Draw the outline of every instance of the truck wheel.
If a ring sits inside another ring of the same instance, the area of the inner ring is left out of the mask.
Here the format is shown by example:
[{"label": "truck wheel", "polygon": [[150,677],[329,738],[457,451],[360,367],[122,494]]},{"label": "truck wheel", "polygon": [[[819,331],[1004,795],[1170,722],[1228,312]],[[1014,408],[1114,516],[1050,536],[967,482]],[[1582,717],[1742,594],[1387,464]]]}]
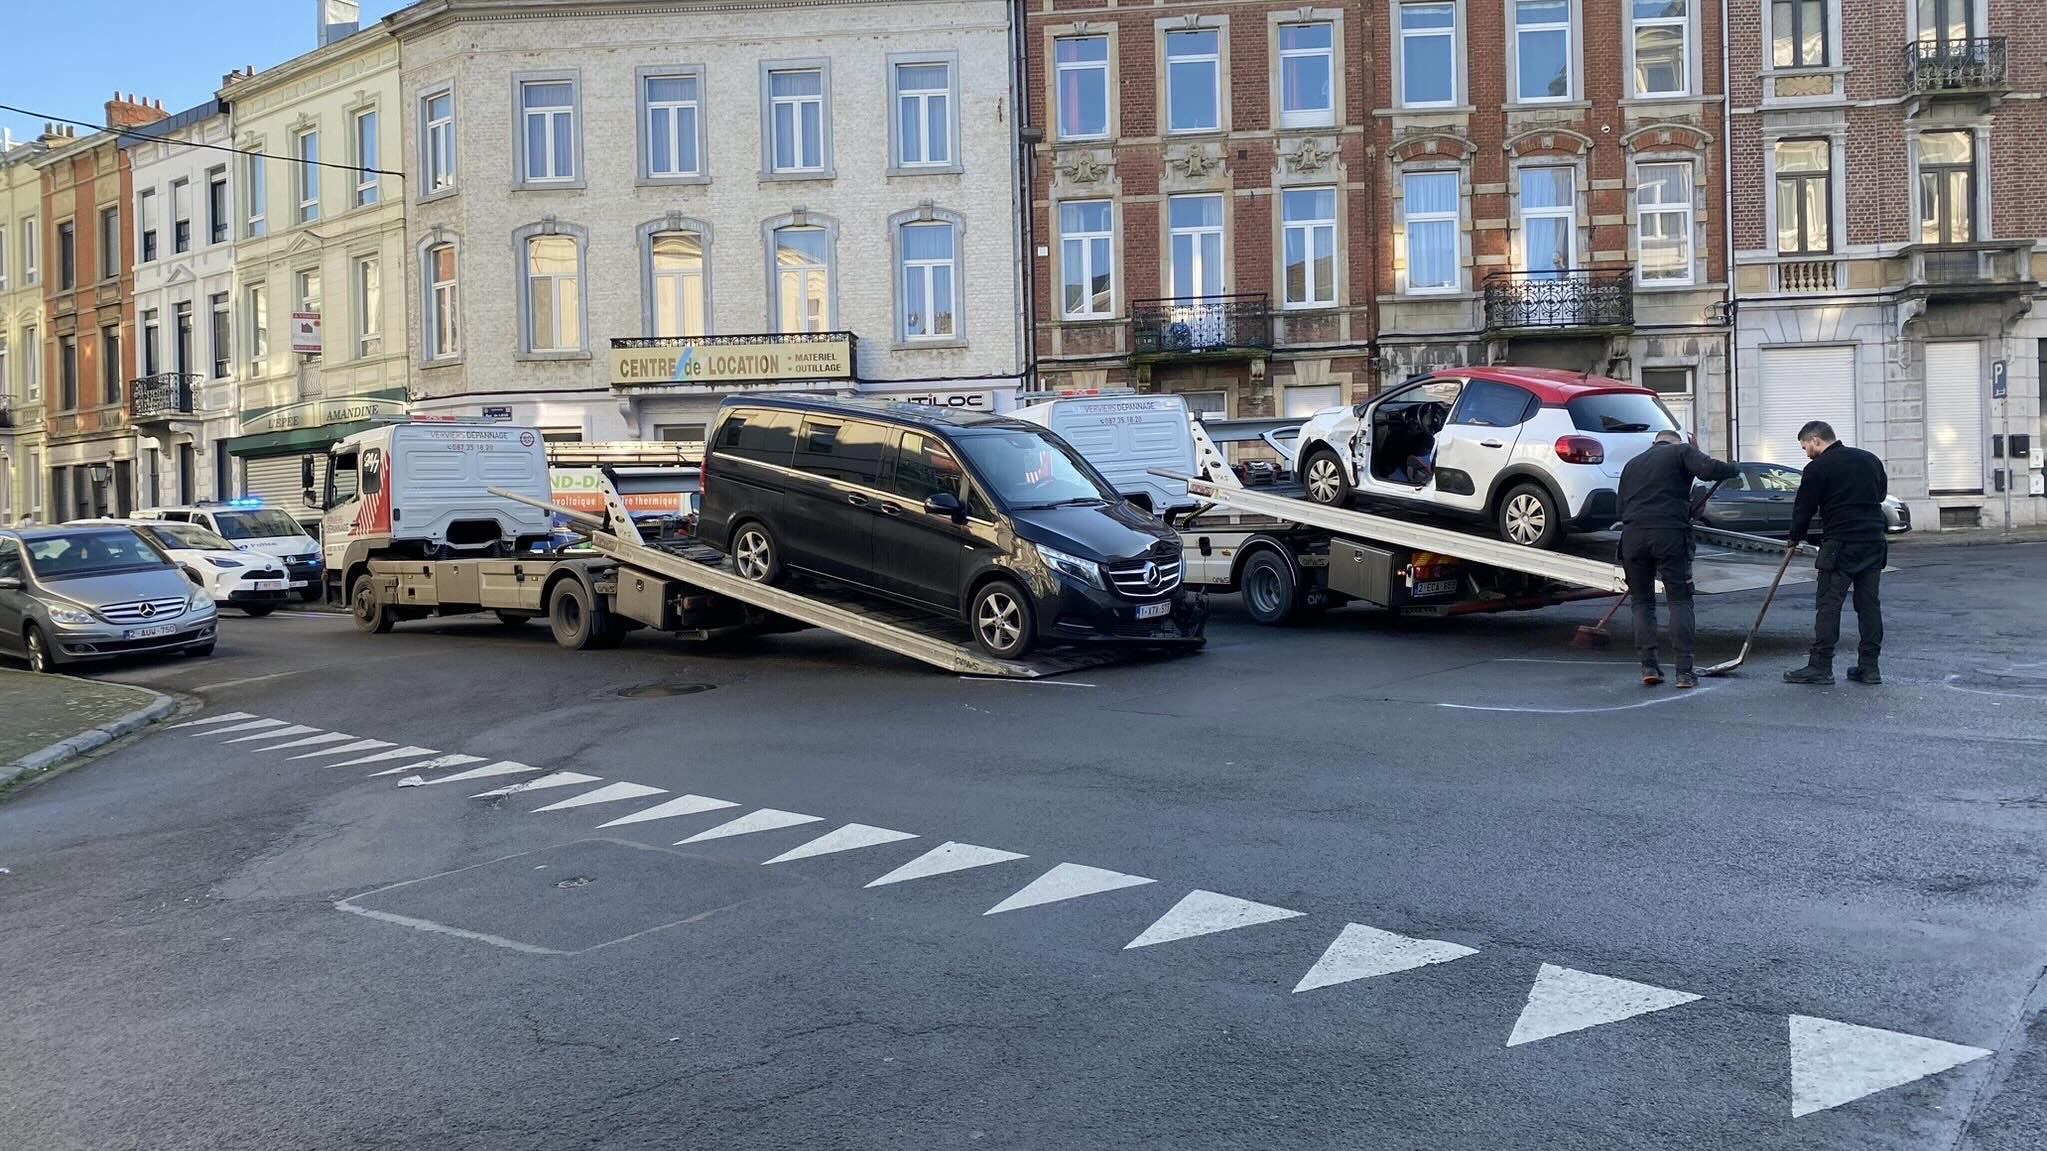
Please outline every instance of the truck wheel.
[{"label": "truck wheel", "polygon": [[1292,570],[1282,557],[1269,549],[1261,549],[1246,560],[1240,576],[1240,589],[1247,612],[1256,623],[1268,626],[1282,626],[1296,622],[1299,616],[1300,590],[1296,584]]},{"label": "truck wheel", "polygon": [[1352,492],[1352,485],[1342,462],[1335,452],[1327,448],[1320,448],[1312,453],[1302,469],[1302,480],[1308,499],[1315,503],[1347,508]]},{"label": "truck wheel", "polygon": [[746,522],[733,537],[732,552],[735,569],[741,577],[752,582],[773,585],[780,582],[782,574],[778,549],[765,526],[757,522]]},{"label": "truck wheel", "polygon": [[1016,659],[1028,653],[1036,642],[1034,613],[1029,599],[1018,586],[1008,580],[998,579],[983,585],[973,598],[969,613],[969,621],[977,644],[989,655],[1002,659]]},{"label": "truck wheel", "polygon": [[393,608],[383,602],[373,579],[366,575],[357,578],[350,600],[351,613],[358,631],[367,634],[386,634],[395,626],[396,616]]},{"label": "truck wheel", "polygon": [[1534,483],[1522,483],[1508,490],[1499,503],[1496,513],[1496,521],[1500,536],[1509,542],[1523,546],[1543,549],[1556,547],[1564,535],[1561,512],[1556,500],[1544,486]]},{"label": "truck wheel", "polygon": [[577,579],[567,578],[557,584],[550,595],[548,615],[551,632],[557,644],[572,651],[616,646],[624,633],[616,625],[609,612],[595,602],[591,592]]}]

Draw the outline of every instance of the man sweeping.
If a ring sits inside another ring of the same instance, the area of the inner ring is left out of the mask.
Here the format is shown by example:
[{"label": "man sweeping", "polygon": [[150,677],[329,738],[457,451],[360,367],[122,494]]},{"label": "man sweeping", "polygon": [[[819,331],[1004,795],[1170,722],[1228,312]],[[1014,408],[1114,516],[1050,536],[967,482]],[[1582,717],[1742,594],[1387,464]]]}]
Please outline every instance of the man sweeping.
[{"label": "man sweeping", "polygon": [[1818,515],[1823,539],[1816,567],[1818,574],[1814,636],[1806,665],[1783,673],[1786,683],[1833,685],[1832,667],[1843,605],[1851,590],[1858,623],[1858,659],[1847,675],[1851,681],[1869,685],[1881,684],[1879,663],[1883,634],[1878,582],[1887,559],[1886,520],[1881,506],[1887,493],[1887,475],[1882,461],[1872,453],[1839,443],[1830,424],[1815,419],[1799,430],[1800,445],[1809,459],[1796,494],[1789,540],[1794,544],[1804,541]]},{"label": "man sweeping", "polygon": [[1657,653],[1656,580],[1662,579],[1669,608],[1677,689],[1697,687],[1693,658],[1695,628],[1692,567],[1692,491],[1695,480],[1721,481],[1738,475],[1735,465],[1709,457],[1673,431],[1658,432],[1653,445],[1624,466],[1619,485],[1619,510],[1623,527],[1620,554],[1633,606],[1635,639],[1640,656],[1642,683],[1653,686],[1665,681]]}]

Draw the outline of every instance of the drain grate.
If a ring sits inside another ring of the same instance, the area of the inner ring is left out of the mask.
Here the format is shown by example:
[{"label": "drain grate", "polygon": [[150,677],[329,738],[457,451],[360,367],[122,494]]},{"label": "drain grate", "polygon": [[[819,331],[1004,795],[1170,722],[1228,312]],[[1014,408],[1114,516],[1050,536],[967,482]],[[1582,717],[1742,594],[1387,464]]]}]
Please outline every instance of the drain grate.
[{"label": "drain grate", "polygon": [[656,682],[620,689],[616,694],[621,697],[631,699],[655,699],[691,695],[712,690],[718,685],[698,683]]}]

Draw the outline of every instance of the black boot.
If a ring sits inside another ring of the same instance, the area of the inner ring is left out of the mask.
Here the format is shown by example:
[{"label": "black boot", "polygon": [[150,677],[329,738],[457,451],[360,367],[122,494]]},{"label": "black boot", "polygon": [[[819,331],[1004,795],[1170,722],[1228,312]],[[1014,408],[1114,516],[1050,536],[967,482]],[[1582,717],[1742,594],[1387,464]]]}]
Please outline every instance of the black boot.
[{"label": "black boot", "polygon": [[1810,664],[1783,673],[1783,680],[1788,683],[1810,685],[1833,685],[1836,681],[1830,668]]},{"label": "black boot", "polygon": [[1876,664],[1859,664],[1847,671],[1846,677],[1852,682],[1868,685],[1880,685],[1883,681],[1879,670]]},{"label": "black boot", "polygon": [[1647,686],[1659,685],[1664,682],[1663,672],[1657,659],[1653,656],[1643,660],[1641,666],[1641,675],[1642,683]]}]

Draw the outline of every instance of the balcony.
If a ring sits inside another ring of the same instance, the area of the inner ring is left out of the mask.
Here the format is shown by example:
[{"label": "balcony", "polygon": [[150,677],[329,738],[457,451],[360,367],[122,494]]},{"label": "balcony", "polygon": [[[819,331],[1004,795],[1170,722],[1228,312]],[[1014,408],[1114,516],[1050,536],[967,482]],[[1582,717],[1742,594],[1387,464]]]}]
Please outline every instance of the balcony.
[{"label": "balcony", "polygon": [[1490,274],[1483,283],[1485,329],[1488,334],[1555,335],[1581,335],[1627,331],[1634,327],[1634,286],[1632,266],[1535,272],[1507,271]]},{"label": "balcony", "polygon": [[171,423],[194,414],[194,395],[199,379],[197,374],[166,372],[138,378],[131,382],[130,416],[133,423],[139,427],[167,428]]},{"label": "balcony", "polygon": [[2031,257],[2034,240],[2023,239],[1951,244],[1923,244],[1907,247],[1907,293],[1933,301],[1999,300],[2031,295],[2039,287],[2032,278]]},{"label": "balcony", "polygon": [[1131,356],[1133,363],[1180,359],[1255,360],[1269,357],[1273,344],[1272,314],[1268,294],[1246,294],[1150,299],[1131,302]]},{"label": "balcony", "polygon": [[1923,96],[1947,93],[1994,93],[2008,90],[2007,43],[2005,36],[1915,41],[1904,48],[1907,94]]}]

